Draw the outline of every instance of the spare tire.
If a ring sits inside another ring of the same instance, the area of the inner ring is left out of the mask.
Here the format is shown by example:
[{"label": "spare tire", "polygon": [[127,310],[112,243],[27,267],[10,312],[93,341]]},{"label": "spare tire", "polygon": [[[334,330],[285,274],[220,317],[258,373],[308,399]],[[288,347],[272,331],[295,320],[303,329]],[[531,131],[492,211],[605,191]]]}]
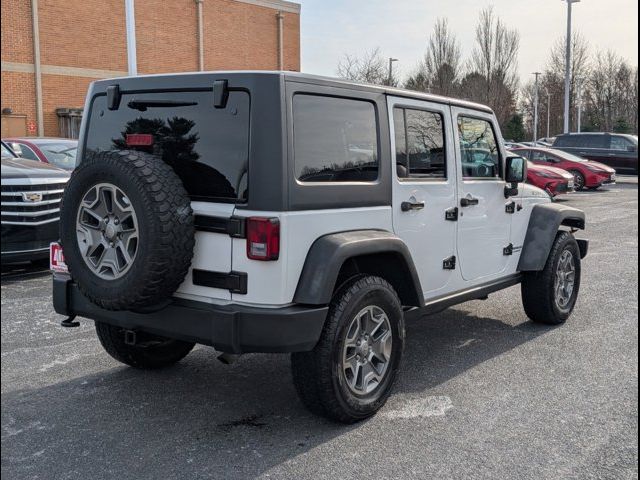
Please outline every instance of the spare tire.
[{"label": "spare tire", "polygon": [[180,179],[170,167],[155,155],[137,151],[107,151],[88,154],[74,171],[64,193],[61,206],[60,237],[69,270],[80,291],[95,304],[108,310],[134,310],[161,304],[167,301],[182,282],[190,266],[195,242],[193,216],[189,197]]}]

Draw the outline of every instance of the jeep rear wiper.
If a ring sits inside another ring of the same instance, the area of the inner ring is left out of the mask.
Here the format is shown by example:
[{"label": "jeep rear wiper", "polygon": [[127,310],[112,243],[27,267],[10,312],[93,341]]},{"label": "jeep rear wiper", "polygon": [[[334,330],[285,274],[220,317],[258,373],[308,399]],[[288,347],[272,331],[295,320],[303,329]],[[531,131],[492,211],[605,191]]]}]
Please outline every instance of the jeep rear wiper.
[{"label": "jeep rear wiper", "polygon": [[177,101],[171,100],[132,100],[127,104],[129,108],[135,109],[141,111],[145,111],[149,108],[171,107],[194,106],[199,104],[196,102]]}]

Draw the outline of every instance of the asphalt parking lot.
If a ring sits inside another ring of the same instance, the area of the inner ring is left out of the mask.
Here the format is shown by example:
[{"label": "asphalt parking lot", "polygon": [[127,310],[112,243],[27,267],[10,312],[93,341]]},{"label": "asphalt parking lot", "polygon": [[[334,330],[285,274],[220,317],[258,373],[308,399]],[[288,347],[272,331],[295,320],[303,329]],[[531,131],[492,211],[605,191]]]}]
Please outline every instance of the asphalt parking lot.
[{"label": "asphalt parking lot", "polygon": [[409,320],[403,371],[389,403],[376,417],[355,426],[336,425],[308,414],[297,399],[291,381],[288,356],[248,355],[229,367],[218,362],[212,349],[200,347],[174,368],[146,373],[119,365],[101,349],[90,321],[75,329],[62,329],[50,303],[50,282],[47,273],[2,269],[2,477],[8,479],[118,479],[285,478],[289,479],[394,478],[637,478],[638,336],[638,183],[616,185],[602,191],[572,194],[566,203],[587,211],[591,251],[583,266],[583,287],[576,311],[566,325],[554,329],[532,324],[523,314],[518,286],[492,295],[488,301],[471,302],[431,317]]}]

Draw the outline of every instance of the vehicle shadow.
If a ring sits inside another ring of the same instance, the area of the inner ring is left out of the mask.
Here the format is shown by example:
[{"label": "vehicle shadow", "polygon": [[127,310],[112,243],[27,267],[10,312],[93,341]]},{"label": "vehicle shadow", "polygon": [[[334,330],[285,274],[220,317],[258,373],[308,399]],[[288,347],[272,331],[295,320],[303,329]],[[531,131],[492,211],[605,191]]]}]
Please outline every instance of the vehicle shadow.
[{"label": "vehicle shadow", "polygon": [[[98,372],[40,388],[18,390],[2,394],[2,471],[11,477],[76,478],[253,478],[276,466],[298,461],[304,453],[359,428],[367,428],[367,423],[350,426],[339,425],[309,414],[301,405],[292,386],[288,357],[283,355],[247,355],[229,367],[215,361],[212,349],[198,348],[180,364],[165,370],[145,372],[120,366],[101,357]],[[505,321],[475,316],[464,308],[456,308],[430,317],[408,318],[404,366],[391,399],[405,395],[427,397],[432,389],[470,369],[538,337],[549,330],[522,319]],[[380,415],[368,422],[388,422]],[[101,368],[106,361],[109,368]]]},{"label": "vehicle shadow", "polygon": [[3,285],[11,283],[26,278],[42,276],[50,274],[49,268],[48,264],[40,263],[29,263],[10,263],[1,265],[1,281]]}]

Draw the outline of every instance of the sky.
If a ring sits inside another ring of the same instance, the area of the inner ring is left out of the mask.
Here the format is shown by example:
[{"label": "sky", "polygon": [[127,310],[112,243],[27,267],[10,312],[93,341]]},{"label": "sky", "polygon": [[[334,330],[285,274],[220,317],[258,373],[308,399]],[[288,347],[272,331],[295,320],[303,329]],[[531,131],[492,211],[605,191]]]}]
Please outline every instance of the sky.
[{"label": "sky", "polygon": [[[566,34],[566,2],[558,0],[296,0],[301,6],[301,55],[303,72],[334,76],[339,59],[345,54],[358,55],[380,46],[382,56],[400,59],[394,66],[404,77],[415,69],[424,54],[427,42],[437,18],[446,17],[450,27],[459,39],[465,59],[469,57],[474,46],[475,27],[480,9],[491,5],[503,21],[520,32],[519,74],[522,81],[526,81],[532,72],[544,69],[552,45]],[[594,50],[613,50],[634,65],[638,65],[638,4],[636,0],[583,0],[573,5],[573,29],[581,32]]]}]

